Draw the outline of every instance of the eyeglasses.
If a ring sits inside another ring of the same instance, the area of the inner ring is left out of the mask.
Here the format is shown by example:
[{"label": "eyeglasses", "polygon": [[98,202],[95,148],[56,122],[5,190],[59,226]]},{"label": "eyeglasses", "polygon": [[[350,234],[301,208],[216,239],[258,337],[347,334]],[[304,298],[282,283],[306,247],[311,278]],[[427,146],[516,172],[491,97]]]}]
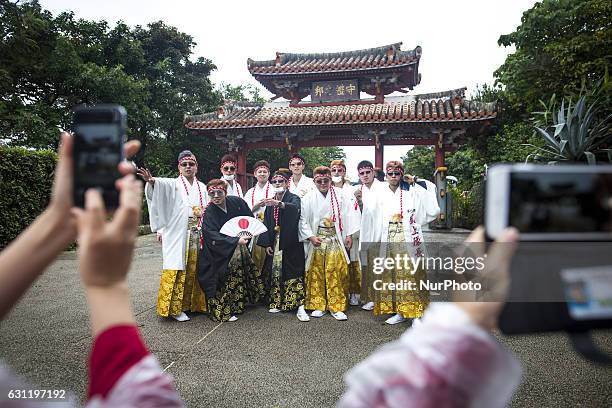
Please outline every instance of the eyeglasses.
[{"label": "eyeglasses", "polygon": [[282,184],[286,181],[283,179],[274,179],[270,182],[275,185],[278,184]]},{"label": "eyeglasses", "polygon": [[226,193],[222,190],[214,190],[208,193],[212,197],[223,197],[225,194]]},{"label": "eyeglasses", "polygon": [[237,168],[233,166],[227,166],[222,168],[224,169],[222,170],[227,171],[233,171]]},{"label": "eyeglasses", "polygon": [[387,176],[393,177],[391,176],[400,176],[402,173],[398,171],[397,171],[386,172]]},{"label": "eyeglasses", "polygon": [[366,170],[368,171],[364,171],[357,173],[361,176],[368,175],[372,173],[372,171],[370,170]]},{"label": "eyeglasses", "polygon": [[185,167],[189,166],[191,167],[195,167],[197,164],[193,162],[189,162],[185,161],[180,164],[181,167]]},{"label": "eyeglasses", "polygon": [[330,180],[329,178],[320,178],[322,179],[317,179],[315,182],[320,185],[327,184],[331,181]]}]

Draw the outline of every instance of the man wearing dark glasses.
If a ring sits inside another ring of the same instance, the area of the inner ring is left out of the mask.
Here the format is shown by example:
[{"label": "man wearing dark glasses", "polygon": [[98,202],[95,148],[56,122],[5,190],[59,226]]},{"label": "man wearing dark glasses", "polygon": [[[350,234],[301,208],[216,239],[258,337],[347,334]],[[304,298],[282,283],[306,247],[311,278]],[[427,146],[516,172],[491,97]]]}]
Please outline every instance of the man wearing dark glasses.
[{"label": "man wearing dark glasses", "polygon": [[202,211],[209,201],[206,186],[197,179],[196,175],[198,170],[196,157],[187,150],[180,153],[178,157],[179,178],[163,178],[153,177],[149,170],[142,168],[136,172],[146,181],[145,192],[149,213],[151,229],[162,236],[163,267],[157,302],[157,314],[166,317],[170,316],[179,321],[190,320],[185,312],[206,312],[206,303],[204,293],[198,284],[197,275],[197,263],[199,242],[198,221]]},{"label": "man wearing dark glasses", "polygon": [[[369,248],[369,244],[374,240],[373,235],[374,231],[371,220],[367,217],[372,213],[367,213],[364,221],[363,216],[364,206],[370,207],[376,204],[376,192],[384,185],[376,177],[376,170],[371,162],[365,160],[358,163],[357,169],[360,182],[356,187],[354,194],[363,217],[360,218],[360,243],[359,247],[362,272],[362,282],[360,300],[363,304],[362,309],[369,311],[374,310],[374,298],[371,262],[368,264],[368,250],[371,252],[375,249]],[[370,260],[374,256],[371,253]]]},{"label": "man wearing dark glasses", "polygon": [[299,224],[301,209],[301,201],[297,195],[286,190],[291,172],[287,169],[279,169],[274,174],[271,181],[273,193],[272,197],[265,200],[265,208],[264,223],[268,231],[260,235],[257,244],[265,248],[267,255],[264,271],[269,312],[274,313],[297,310],[297,318],[301,321],[309,321],[310,317],[305,310],[304,305],[305,288],[304,281],[304,245],[299,239]]},{"label": "man wearing dark glasses", "polygon": [[347,320],[346,311],[348,304],[348,271],[349,257],[347,252],[352,246],[352,235],[359,230],[359,225],[352,225],[349,215],[349,201],[341,190],[332,186],[331,172],[328,167],[321,166],[314,169],[313,174],[317,190],[307,194],[301,201],[302,211],[300,221],[300,240],[308,242],[306,266],[306,297],[305,308],[312,310],[311,317],[321,317],[329,310],[336,320]]},{"label": "man wearing dark glasses", "polygon": [[[381,242],[377,257],[388,259],[404,259],[405,255],[414,260],[426,256],[421,226],[435,219],[440,212],[434,187],[415,182],[414,177],[409,177],[406,184],[403,183],[404,175],[403,163],[396,161],[389,161],[386,166],[387,184],[376,193],[376,201],[373,205],[364,207],[364,216],[373,223],[372,242]],[[419,289],[419,282],[427,278],[423,267],[414,268],[415,262],[407,262],[399,264],[395,263],[376,277],[381,283],[374,292],[375,301],[374,314],[392,314],[386,321],[387,324],[395,324],[410,320],[415,320],[421,317],[429,303],[429,292]],[[409,281],[416,290],[392,290],[392,285],[388,285],[386,290],[384,284],[404,284]]]},{"label": "man wearing dark glasses", "polygon": [[311,191],[316,189],[312,179],[303,174],[305,166],[305,159],[299,154],[293,154],[289,160],[289,168],[292,173],[288,183],[288,191],[289,191],[297,195],[301,198]]},{"label": "man wearing dark glasses", "polygon": [[228,186],[227,193],[228,196],[235,196],[243,199],[243,194],[242,189],[239,183],[235,180],[237,169],[237,161],[235,157],[231,154],[227,154],[222,157],[221,161],[220,168],[222,175],[222,179],[226,182]]},{"label": "man wearing dark glasses", "polygon": [[[343,160],[331,160],[330,167],[333,186],[344,193],[349,203],[349,217],[352,225],[361,225],[361,211],[354,193],[354,188],[346,178],[346,166]],[[348,271],[348,282],[349,304],[352,306],[358,306],[360,301],[360,297],[362,282],[362,277],[361,268],[359,260],[359,231],[352,235],[352,246],[348,252],[350,260]]]}]

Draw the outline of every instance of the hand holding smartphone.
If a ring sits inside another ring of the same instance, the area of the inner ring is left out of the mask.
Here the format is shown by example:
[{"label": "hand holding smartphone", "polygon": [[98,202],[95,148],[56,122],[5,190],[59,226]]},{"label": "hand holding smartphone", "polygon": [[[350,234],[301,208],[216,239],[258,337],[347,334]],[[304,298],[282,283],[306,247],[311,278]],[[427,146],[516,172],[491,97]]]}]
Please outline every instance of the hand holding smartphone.
[{"label": "hand holding smartphone", "polygon": [[492,166],[488,172],[485,203],[485,227],[488,238],[496,239],[507,226],[518,228],[520,242],[514,257],[510,275],[511,283],[504,308],[499,318],[499,327],[506,335],[552,331],[584,332],[592,329],[612,327],[612,253],[610,243],[612,239],[612,165],[560,165],[505,164]]},{"label": "hand holding smartphone", "polygon": [[76,206],[83,207],[85,191],[90,188],[98,188],[102,194],[106,209],[118,208],[119,194],[115,186],[115,181],[121,177],[117,166],[124,158],[123,146],[126,139],[127,117],[126,110],[121,105],[110,105],[80,106],[74,109],[72,130],[74,134],[73,156],[74,168],[74,202]]},{"label": "hand holding smartphone", "polygon": [[485,224],[487,237],[494,239],[509,225],[519,229],[521,241],[612,241],[612,166],[604,165],[557,165],[553,166],[526,164],[504,164],[491,167],[488,172],[486,188]]}]

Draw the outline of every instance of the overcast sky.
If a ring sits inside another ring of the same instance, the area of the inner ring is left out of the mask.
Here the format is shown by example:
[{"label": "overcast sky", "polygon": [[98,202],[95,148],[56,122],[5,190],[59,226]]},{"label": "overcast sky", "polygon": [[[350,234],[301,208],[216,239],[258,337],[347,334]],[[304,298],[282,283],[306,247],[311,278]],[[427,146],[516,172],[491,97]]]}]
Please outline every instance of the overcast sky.
[{"label": "overcast sky", "polygon": [[[246,58],[257,60],[274,59],[276,51],[287,52],[331,52],[355,50],[402,42],[402,49],[406,50],[421,46],[422,52],[419,69],[423,79],[412,93],[425,93],[441,91],[468,86],[468,96],[477,84],[492,83],[494,72],[514,49],[497,46],[499,35],[512,32],[520,23],[522,13],[533,6],[535,0],[476,0],[398,1],[324,0],[284,1],[276,0],[254,1],[148,0],[116,0],[94,1],[72,0],[42,0],[41,5],[55,14],[71,9],[77,17],[96,20],[104,19],[113,24],[120,19],[130,25],[145,25],[154,21],[161,20],[192,36],[197,44],[194,50],[195,57],[203,56],[212,60],[218,69],[211,75],[214,83],[245,84],[258,84],[247,71]],[[349,175],[356,175],[355,167],[359,160],[374,160],[374,147],[346,147]],[[399,158],[407,152],[408,146],[385,147],[385,161]],[[264,90],[263,95],[270,98],[270,93]]]}]

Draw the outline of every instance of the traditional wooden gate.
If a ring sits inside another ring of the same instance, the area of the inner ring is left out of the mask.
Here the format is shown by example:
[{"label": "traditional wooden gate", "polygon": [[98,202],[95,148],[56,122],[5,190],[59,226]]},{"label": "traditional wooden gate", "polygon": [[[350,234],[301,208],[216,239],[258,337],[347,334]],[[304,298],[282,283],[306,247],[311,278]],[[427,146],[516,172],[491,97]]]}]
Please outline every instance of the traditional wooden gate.
[{"label": "traditional wooden gate", "polygon": [[[401,42],[381,47],[337,53],[307,54],[276,53],[276,58],[268,61],[247,61],[248,70],[263,86],[275,95],[272,102],[264,104],[242,103],[227,101],[214,112],[185,117],[185,126],[196,134],[222,141],[238,158],[238,181],[246,188],[246,160],[249,150],[265,148],[285,148],[294,153],[303,147],[334,146],[372,146],[375,150],[375,167],[384,168],[383,149],[385,145],[434,145],[436,154],[436,170],[434,175],[441,212],[438,222],[439,227],[451,228],[449,217],[451,209],[447,208],[445,152],[454,150],[471,136],[487,132],[499,112],[496,104],[476,103],[465,99],[465,88],[436,93],[414,94],[409,93],[420,81],[421,75],[418,71],[422,50],[418,45],[414,50],[401,51]],[[398,96],[387,96],[394,92],[406,94]],[[274,101],[281,97],[286,101]]]}]

